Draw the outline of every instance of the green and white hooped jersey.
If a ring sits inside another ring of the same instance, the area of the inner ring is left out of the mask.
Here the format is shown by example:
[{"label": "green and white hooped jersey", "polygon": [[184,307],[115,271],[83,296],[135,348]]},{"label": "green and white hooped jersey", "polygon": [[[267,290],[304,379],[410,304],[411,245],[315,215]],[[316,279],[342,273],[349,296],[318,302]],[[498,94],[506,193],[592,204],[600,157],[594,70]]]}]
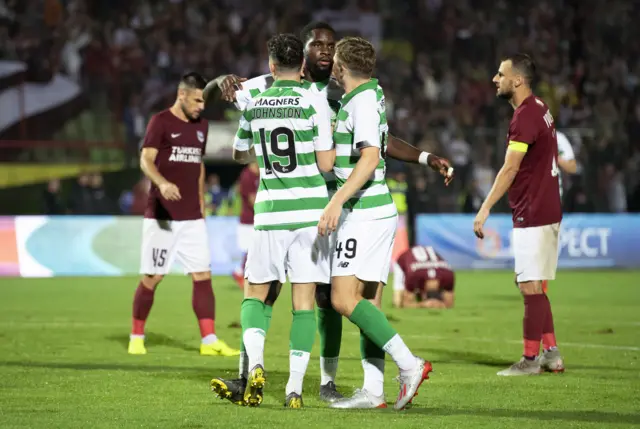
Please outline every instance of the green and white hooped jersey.
[{"label": "green and white hooped jersey", "polygon": [[244,110],[234,144],[235,150],[246,151],[254,147],[260,171],[260,182],[254,206],[254,226],[256,230],[293,230],[317,225],[324,208],[328,203],[328,193],[326,183],[317,166],[315,151],[327,151],[333,148],[331,130],[330,109],[326,98],[302,87],[297,81],[274,81],[271,87],[249,101]]},{"label": "green and white hooped jersey", "polygon": [[[345,92],[333,78],[327,80],[318,82],[302,81],[302,87],[312,92],[323,95],[327,100],[331,109],[331,120],[333,125],[338,111],[340,107],[340,101]],[[236,99],[235,106],[240,110],[245,110],[246,106],[252,99],[272,86],[274,82],[273,76],[269,74],[265,74],[248,80],[242,83],[242,89],[235,91]],[[322,173],[331,194],[337,189],[335,175],[332,173]]]},{"label": "green and white hooped jersey", "polygon": [[354,220],[361,221],[382,219],[397,216],[397,210],[385,181],[385,161],[388,127],[386,118],[384,94],[376,79],[371,79],[341,98],[341,107],[337,116],[336,126],[333,136],[336,147],[336,160],[334,170],[339,188],[345,183],[355,167],[360,157],[360,150],[367,147],[376,147],[380,149],[380,158],[378,166],[370,178],[364,185],[344,206],[348,213],[345,220]]}]

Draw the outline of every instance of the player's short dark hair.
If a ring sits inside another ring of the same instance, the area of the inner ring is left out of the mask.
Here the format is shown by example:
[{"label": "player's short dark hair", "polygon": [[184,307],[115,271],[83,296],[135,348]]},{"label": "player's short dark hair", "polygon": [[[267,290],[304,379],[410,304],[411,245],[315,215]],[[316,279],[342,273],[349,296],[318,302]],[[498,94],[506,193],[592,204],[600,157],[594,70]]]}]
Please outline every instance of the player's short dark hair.
[{"label": "player's short dark hair", "polygon": [[523,75],[527,83],[531,84],[536,77],[536,68],[535,64],[533,60],[529,55],[522,53],[516,53],[516,54],[505,57],[505,61],[509,60],[512,64],[512,68],[517,70],[519,73]]},{"label": "player's short dark hair", "polygon": [[179,83],[179,89],[199,89],[203,90],[207,83],[203,76],[198,73],[194,72],[190,72],[183,75]]},{"label": "player's short dark hair", "polygon": [[376,61],[376,54],[374,46],[366,39],[359,37],[345,37],[337,43],[335,52],[342,65],[349,69],[352,75],[360,77],[369,78],[373,73]]},{"label": "player's short dark hair", "polygon": [[317,21],[313,21],[305,26],[300,33],[300,39],[302,40],[303,44],[307,42],[312,36],[313,30],[326,30],[331,32],[335,37],[336,32],[332,26],[325,22]]},{"label": "player's short dark hair", "polygon": [[303,43],[296,35],[289,33],[284,33],[273,36],[267,43],[269,57],[275,63],[277,67],[290,70],[302,68],[303,60]]}]

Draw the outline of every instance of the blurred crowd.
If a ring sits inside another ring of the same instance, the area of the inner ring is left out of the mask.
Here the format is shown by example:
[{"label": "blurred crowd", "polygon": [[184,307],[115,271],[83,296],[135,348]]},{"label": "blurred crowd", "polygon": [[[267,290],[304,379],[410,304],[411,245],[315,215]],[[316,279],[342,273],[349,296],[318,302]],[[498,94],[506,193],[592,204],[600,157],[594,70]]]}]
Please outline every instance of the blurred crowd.
[{"label": "blurred crowd", "polygon": [[[535,92],[550,105],[557,127],[568,135],[578,159],[578,174],[563,179],[565,207],[568,211],[636,212],[640,207],[640,29],[632,20],[640,14],[639,2],[595,0],[519,0],[407,0],[399,3],[386,0],[305,0],[299,1],[269,0],[0,0],[0,57],[18,58],[32,65],[33,75],[42,78],[57,70],[73,78],[87,90],[94,106],[104,105],[123,123],[131,155],[135,154],[150,115],[173,100],[176,78],[186,70],[198,70],[209,78],[229,72],[248,77],[267,72],[266,39],[275,32],[298,32],[305,23],[320,16],[337,17],[345,33],[357,33],[358,21],[362,30],[381,27],[377,75],[385,91],[391,132],[422,149],[452,158],[459,176],[453,188],[445,189],[438,177],[421,167],[390,162],[390,179],[406,193],[409,212],[476,211],[489,189],[503,158],[507,125],[512,113],[509,104],[495,98],[495,88],[491,81],[502,55],[524,50],[536,60],[539,76]],[[210,111],[211,119],[229,118],[233,107],[220,102]]]}]

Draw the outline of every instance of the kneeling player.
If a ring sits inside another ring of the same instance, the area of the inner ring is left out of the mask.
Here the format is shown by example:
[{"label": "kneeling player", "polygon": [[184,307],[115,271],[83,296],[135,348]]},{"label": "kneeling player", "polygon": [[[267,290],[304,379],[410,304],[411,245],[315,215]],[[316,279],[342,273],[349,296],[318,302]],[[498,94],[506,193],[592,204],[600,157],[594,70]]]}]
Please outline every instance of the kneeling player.
[{"label": "kneeling player", "polygon": [[430,246],[415,246],[401,254],[394,266],[394,290],[393,303],[394,307],[421,308],[452,308],[454,303],[454,287],[455,279],[454,272],[446,261]]},{"label": "kneeling player", "polygon": [[[264,345],[268,327],[265,302],[272,282],[284,283],[287,276],[292,284],[293,320],[290,335],[290,377],[286,387],[285,407],[302,408],[302,386],[315,336],[316,322],[314,309],[316,283],[329,284],[330,274],[328,240],[318,239],[316,226],[328,201],[328,190],[320,171],[331,171],[335,160],[330,121],[330,108],[325,98],[302,87],[300,76],[303,63],[303,45],[299,38],[284,33],[271,39],[268,44],[270,68],[275,80],[272,87],[251,100],[244,111],[234,145],[234,160],[245,164],[256,158],[260,169],[260,185],[255,199],[254,235],[249,249],[245,273],[245,298],[242,303],[241,316],[243,339],[249,362],[249,375],[243,397],[244,405],[259,406],[263,398],[262,390],[266,382],[264,366]],[[214,379],[211,384],[215,391],[220,379]]]}]

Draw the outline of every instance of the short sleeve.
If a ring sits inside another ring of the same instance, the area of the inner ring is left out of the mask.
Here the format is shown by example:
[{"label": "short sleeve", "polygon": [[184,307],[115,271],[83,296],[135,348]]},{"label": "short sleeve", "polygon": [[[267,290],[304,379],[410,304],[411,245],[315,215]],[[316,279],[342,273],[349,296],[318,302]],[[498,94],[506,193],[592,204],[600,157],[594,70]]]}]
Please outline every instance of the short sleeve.
[{"label": "short sleeve", "polygon": [[251,117],[250,110],[245,110],[241,116],[239,120],[239,125],[238,130],[234,139],[233,148],[238,151],[248,151],[251,147],[253,142],[251,129],[250,122]]},{"label": "short sleeve", "polygon": [[314,137],[314,147],[315,151],[327,151],[334,148],[331,127],[331,110],[327,100],[325,97],[314,96],[312,99],[313,103],[310,107],[313,107],[315,112],[313,115]]},{"label": "short sleeve", "polygon": [[161,120],[158,115],[154,115],[148,123],[142,146],[144,148],[153,148],[160,149],[162,145],[163,141],[164,128]]},{"label": "short sleeve", "polygon": [[235,93],[235,99],[236,97],[235,105],[238,110],[243,111],[245,110],[248,104],[251,100],[252,98],[249,90],[237,90]]},{"label": "short sleeve", "polygon": [[565,161],[575,160],[575,155],[572,147],[570,142],[564,133],[557,132],[557,138],[559,158]]},{"label": "short sleeve", "polygon": [[242,89],[235,90],[235,105],[238,110],[245,111],[250,101],[267,89],[268,83],[267,81],[270,79],[270,75],[263,75],[248,80],[242,83]]},{"label": "short sleeve", "polygon": [[378,104],[374,98],[372,101],[370,97],[361,97],[352,113],[354,141],[353,139],[354,148],[358,150],[367,147],[374,147],[381,148],[380,121],[380,114],[378,111]]},{"label": "short sleeve", "polygon": [[538,127],[536,123],[536,119],[532,114],[533,110],[529,109],[522,109],[512,120],[509,129],[508,142],[509,140],[509,148],[517,151],[526,152],[528,145],[534,144],[538,133]]}]

